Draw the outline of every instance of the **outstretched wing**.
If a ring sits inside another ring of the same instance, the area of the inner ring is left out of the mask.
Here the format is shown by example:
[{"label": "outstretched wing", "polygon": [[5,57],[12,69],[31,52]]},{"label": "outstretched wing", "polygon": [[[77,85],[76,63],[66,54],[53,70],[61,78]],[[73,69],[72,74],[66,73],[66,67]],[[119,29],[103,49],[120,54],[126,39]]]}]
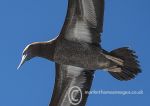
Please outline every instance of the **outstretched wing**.
[{"label": "outstretched wing", "polygon": [[103,28],[103,24],[104,6],[104,0],[69,0],[67,14],[64,25],[61,32],[61,36],[63,36],[68,39],[71,40],[75,40],[84,41],[90,43],[99,43],[100,41],[100,37],[99,33],[102,32]]},{"label": "outstretched wing", "polygon": [[[67,65],[57,64],[56,62],[56,76],[54,89],[53,94],[51,100],[51,102],[49,106],[73,106],[69,99],[69,96],[68,96],[71,89],[75,88],[77,91],[76,87],[80,87],[78,88],[82,91],[82,95],[81,102],[75,106],[85,106],[86,101],[88,96],[89,95],[84,92],[90,90],[93,78],[94,71],[92,70],[86,70],[82,68]],[[74,100],[79,100],[81,96],[79,93],[81,92],[75,92],[78,94],[74,95],[73,96]],[[73,100],[72,102],[74,102]]]}]

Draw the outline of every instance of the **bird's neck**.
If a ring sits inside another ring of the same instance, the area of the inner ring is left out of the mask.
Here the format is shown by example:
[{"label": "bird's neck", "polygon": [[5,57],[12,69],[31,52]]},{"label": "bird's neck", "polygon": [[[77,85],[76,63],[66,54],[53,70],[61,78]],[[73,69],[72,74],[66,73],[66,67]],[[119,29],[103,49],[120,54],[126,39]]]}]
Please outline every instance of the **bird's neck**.
[{"label": "bird's neck", "polygon": [[55,48],[55,42],[53,41],[51,42],[42,42],[38,43],[38,45],[35,49],[34,51],[33,49],[33,53],[31,54],[33,54],[37,57],[40,57],[53,61],[54,54]]}]

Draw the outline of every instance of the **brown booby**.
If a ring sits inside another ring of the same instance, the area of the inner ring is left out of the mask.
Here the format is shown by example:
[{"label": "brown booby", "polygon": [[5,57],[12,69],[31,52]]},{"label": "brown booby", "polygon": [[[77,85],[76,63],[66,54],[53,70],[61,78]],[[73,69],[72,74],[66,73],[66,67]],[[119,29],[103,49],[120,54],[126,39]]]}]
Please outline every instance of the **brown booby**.
[{"label": "brown booby", "polygon": [[[52,40],[45,42],[36,42],[28,45],[24,50],[22,56],[22,60],[18,68],[27,61],[35,57],[41,57],[47,59],[56,63],[56,76],[54,90],[51,101],[49,106],[74,106],[72,105],[81,106],[85,106],[88,94],[84,93],[85,91],[89,91],[92,83],[93,77],[95,70],[100,69],[105,69],[115,78],[122,81],[126,81],[135,78],[136,75],[141,72],[139,63],[136,56],[134,51],[126,47],[119,48],[109,52],[101,48],[100,43],[100,39],[103,27],[104,5],[104,0],[68,0],[68,8],[66,17],[65,22],[61,31],[58,37]],[[70,88],[74,87],[78,88],[78,92],[73,92],[73,96],[70,101],[69,94]],[[81,100],[78,104],[78,102],[81,98]]]}]

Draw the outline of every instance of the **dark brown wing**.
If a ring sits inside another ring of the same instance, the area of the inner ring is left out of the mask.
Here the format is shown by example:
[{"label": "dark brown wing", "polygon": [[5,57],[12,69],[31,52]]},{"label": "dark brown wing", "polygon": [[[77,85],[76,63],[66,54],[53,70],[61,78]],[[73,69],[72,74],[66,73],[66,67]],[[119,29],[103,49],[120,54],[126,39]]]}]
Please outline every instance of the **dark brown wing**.
[{"label": "dark brown wing", "polygon": [[[75,106],[85,106],[85,105],[88,95],[83,92],[88,91],[90,90],[93,78],[94,71],[92,70],[86,70],[82,68],[66,65],[61,65],[56,63],[56,76],[54,89],[51,101],[49,106],[73,106],[69,99],[68,95],[71,89],[72,88],[79,87],[80,90],[81,88],[82,94],[82,98],[80,103]],[[81,95],[78,93],[77,93],[74,98],[76,100],[80,99]]]},{"label": "dark brown wing", "polygon": [[[65,36],[65,38],[75,39],[79,40],[84,41],[84,40],[90,43],[95,43],[99,43],[100,40],[99,33],[102,32],[103,28],[103,24],[104,8],[104,0],[69,0],[67,13],[64,25],[62,29],[61,34],[63,36]],[[91,39],[91,42],[90,41]]]}]

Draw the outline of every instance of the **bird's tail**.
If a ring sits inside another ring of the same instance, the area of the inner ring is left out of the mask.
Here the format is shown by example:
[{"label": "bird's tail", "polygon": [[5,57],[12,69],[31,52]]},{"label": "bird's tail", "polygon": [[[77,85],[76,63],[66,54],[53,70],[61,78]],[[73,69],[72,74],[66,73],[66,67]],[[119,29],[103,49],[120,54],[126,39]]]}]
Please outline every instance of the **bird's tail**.
[{"label": "bird's tail", "polygon": [[[134,51],[126,47],[124,47],[122,48],[116,49],[110,52],[109,55],[111,55],[111,56],[122,60],[123,62],[123,64],[121,65],[119,65],[113,68],[109,68],[108,70],[109,70],[108,72],[115,78],[119,80],[129,80],[135,78],[135,76],[139,73],[141,73],[139,62],[137,59],[138,57],[136,56]],[[116,59],[115,62],[117,61]],[[118,71],[115,71],[116,70]]]}]

